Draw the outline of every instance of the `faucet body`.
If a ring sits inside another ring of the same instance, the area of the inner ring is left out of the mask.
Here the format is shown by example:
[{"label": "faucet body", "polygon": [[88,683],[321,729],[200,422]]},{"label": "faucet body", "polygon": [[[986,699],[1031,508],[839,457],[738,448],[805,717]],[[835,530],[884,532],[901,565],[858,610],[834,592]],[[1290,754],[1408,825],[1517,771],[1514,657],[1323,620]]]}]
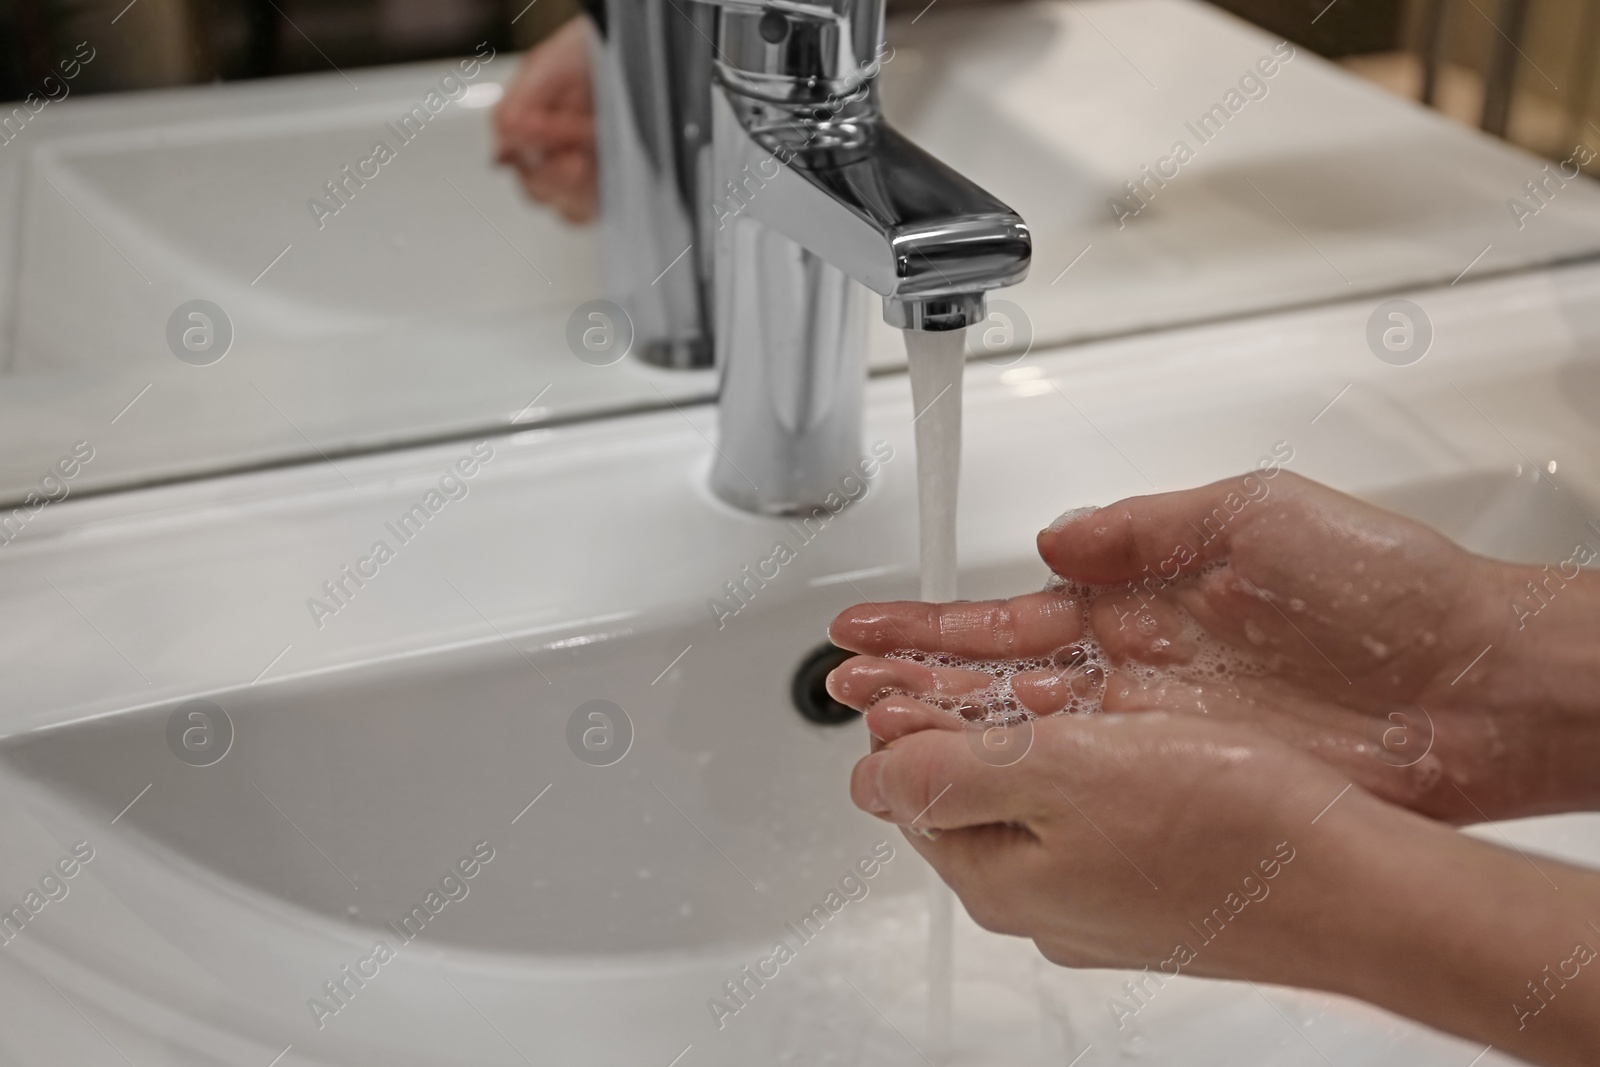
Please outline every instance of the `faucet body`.
[{"label": "faucet body", "polygon": [[704,365],[709,354],[721,369],[720,434],[711,483],[721,499],[767,515],[802,513],[821,503],[858,461],[870,291],[880,296],[885,321],[903,329],[956,330],[983,320],[985,291],[1022,280],[1032,250],[1026,225],[1011,209],[892,130],[881,118],[875,79],[884,58],[882,0],[599,0],[596,81],[602,223],[610,283],[634,319],[635,348],[646,361],[677,366]]}]

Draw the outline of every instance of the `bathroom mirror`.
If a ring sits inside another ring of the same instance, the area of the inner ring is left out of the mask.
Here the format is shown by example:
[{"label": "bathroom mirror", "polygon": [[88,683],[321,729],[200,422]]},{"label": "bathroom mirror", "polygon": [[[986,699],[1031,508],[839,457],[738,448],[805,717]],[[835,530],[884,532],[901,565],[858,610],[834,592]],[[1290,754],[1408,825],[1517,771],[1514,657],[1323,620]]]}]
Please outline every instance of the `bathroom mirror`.
[{"label": "bathroom mirror", "polygon": [[[655,369],[626,354],[628,327],[594,310],[605,296],[595,227],[570,225],[526,197],[512,173],[495,164],[491,116],[526,47],[575,14],[553,2],[430,4],[415,0],[134,0],[104,4],[25,0],[7,11],[0,152],[0,501],[146,484],[291,463],[331,463],[360,452],[704,401],[716,393],[715,371]],[[1087,14],[1059,4],[944,4],[895,13],[879,81],[887,115],[909,136],[1016,208],[1034,232],[1033,271],[968,338],[972,354],[1002,361],[1064,343],[1420,286],[1578,257],[1600,249],[1600,200],[1582,179],[1535,218],[1508,213],[1505,202],[1539,173],[1526,155],[1350,77],[1306,46],[1266,32],[1238,35],[1232,16],[1212,10],[1216,41],[1181,50],[1135,14],[1108,37]],[[881,373],[904,363],[898,335],[877,322],[871,363]],[[57,465],[77,449],[94,453],[66,484]]]}]

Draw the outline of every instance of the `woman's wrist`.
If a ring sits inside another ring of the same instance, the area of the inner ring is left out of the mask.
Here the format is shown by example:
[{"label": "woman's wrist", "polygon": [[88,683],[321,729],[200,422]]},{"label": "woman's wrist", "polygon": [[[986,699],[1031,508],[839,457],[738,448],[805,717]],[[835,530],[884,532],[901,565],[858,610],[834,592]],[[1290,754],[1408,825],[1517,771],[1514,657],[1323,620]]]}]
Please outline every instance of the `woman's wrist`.
[{"label": "woman's wrist", "polygon": [[1551,860],[1524,856],[1362,796],[1342,811],[1336,805],[1318,825],[1324,832],[1305,846],[1322,853],[1329,891],[1304,958],[1308,974],[1290,977],[1296,983],[1356,997],[1432,1026],[1545,1064],[1591,1064],[1600,1042],[1600,933],[1588,916],[1600,916],[1600,876]]},{"label": "woman's wrist", "polygon": [[1542,701],[1561,710],[1583,712],[1600,721],[1600,617],[1600,572],[1582,570],[1566,562],[1538,567],[1500,563],[1492,585],[1494,602],[1489,607],[1500,614],[1499,638],[1506,644],[1502,660],[1524,673],[1532,671],[1538,683],[1536,695]]},{"label": "woman's wrist", "polygon": [[1485,591],[1477,607],[1483,652],[1449,687],[1451,701],[1485,712],[1493,723],[1496,747],[1503,753],[1501,773],[1515,783],[1517,796],[1499,810],[1486,812],[1496,818],[1575,810],[1600,810],[1600,777],[1592,769],[1600,763],[1600,574],[1579,569],[1572,560],[1538,567],[1488,561],[1481,588]]}]

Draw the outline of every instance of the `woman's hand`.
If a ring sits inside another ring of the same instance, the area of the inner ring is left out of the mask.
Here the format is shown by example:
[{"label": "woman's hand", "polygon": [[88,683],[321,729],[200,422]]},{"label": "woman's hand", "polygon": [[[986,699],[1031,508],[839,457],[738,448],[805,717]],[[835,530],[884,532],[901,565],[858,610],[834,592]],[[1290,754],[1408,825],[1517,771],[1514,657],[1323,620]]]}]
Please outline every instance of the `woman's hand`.
[{"label": "woman's hand", "polygon": [[598,198],[590,50],[592,28],[587,16],[575,17],[527,54],[494,112],[498,162],[515,168],[529,197],[551,205],[569,222],[588,223],[596,216]]},{"label": "woman's hand", "polygon": [[[1336,798],[1356,811],[1383,808],[1334,769],[1262,736],[1218,723],[1160,714],[1055,717],[1007,728],[1018,735],[1010,759],[986,759],[956,718],[901,696],[876,704],[867,714],[869,728],[883,744],[855,767],[850,788],[857,805],[912,832],[907,837],[955,890],[977,923],[992,931],[1031,938],[1050,961],[1076,967],[1155,968],[1168,959],[1167,973],[1304,981],[1281,948],[1324,900],[1328,877],[1349,859],[1312,820]],[[1235,924],[1233,918],[1270,894],[1274,901]],[[1332,948],[1305,942],[1301,951]],[[1211,942],[1224,926],[1229,937]]]},{"label": "woman's hand", "polygon": [[[959,695],[987,685],[986,675],[873,656],[910,648],[977,659],[1045,657],[1091,633],[1119,669],[1107,680],[1071,665],[1019,675],[1012,685],[1026,707],[1047,714],[1105,685],[1104,707],[1112,711],[1163,710],[1243,723],[1324,759],[1377,795],[1432,816],[1462,822],[1600,805],[1600,782],[1591,770],[1600,755],[1600,668],[1591,651],[1585,687],[1582,648],[1595,645],[1600,596],[1578,581],[1538,620],[1539,640],[1520,631],[1512,600],[1527,571],[1474,556],[1431,530],[1284,471],[1248,475],[1189,491],[1136,498],[1061,520],[1039,535],[1040,552],[1058,575],[1102,588],[1092,599],[1056,590],[990,603],[860,605],[842,614],[833,626],[837,644],[867,654],[837,670],[829,683],[837,698],[861,709],[891,690],[927,697]],[[1254,669],[1225,680],[1196,671],[1196,623],[1206,637],[1252,659]],[[1127,668],[1137,663],[1169,668],[1150,682],[1135,682]]]},{"label": "woman's hand", "polygon": [[[1261,662],[1264,670],[1211,698],[1168,685],[1126,691],[1119,707],[1201,711],[1260,725],[1344,767],[1382,796],[1434,816],[1462,822],[1595,807],[1600,801],[1600,782],[1592,770],[1600,753],[1600,610],[1593,574],[1571,582],[1551,613],[1534,621],[1516,607],[1523,583],[1538,572],[1474,556],[1434,531],[1286,471],[1235,478],[1190,491],[1134,498],[1051,527],[1038,536],[1041,555],[1057,574],[1086,583],[1122,583],[1124,591],[1095,603],[1088,624],[1115,658],[1155,663],[1181,659],[1194,645],[1184,639],[1183,614],[1213,637]],[[1561,647],[1589,646],[1587,670]],[[1588,678],[1587,701],[1561,687],[1584,690],[1572,671]]]},{"label": "woman's hand", "polygon": [[[830,692],[865,712],[874,750],[856,766],[850,788],[858,806],[899,825],[985,928],[1030,938],[1055,963],[1144,969],[1134,981],[1147,998],[1175,973],[1269,981],[1344,993],[1543,1063],[1590,1064],[1600,1033],[1600,875],[1491,846],[1379,799],[1458,821],[1588,806],[1596,802],[1597,598],[1590,578],[1572,579],[1536,613],[1540,640],[1528,641],[1510,599],[1535,572],[1477,558],[1423,527],[1278,471],[1115,505],[1063,519],[1039,536],[1041,553],[1058,575],[1093,588],[1055,589],[991,603],[857,605],[834,620],[834,642],[861,653],[830,676]],[[1043,660],[1088,638],[1100,642],[1112,672],[1074,655],[1012,677],[1012,694],[1039,718],[1001,729],[975,730],[947,709],[990,684],[989,673],[939,663],[939,656],[985,661]],[[1201,654],[1219,643],[1254,662],[1231,679],[1202,670]],[[1105,714],[1049,715],[1087,698]],[[880,657],[917,650],[921,660]]]},{"label": "woman's hand", "polygon": [[905,695],[875,703],[866,717],[881,746],[856,766],[850,787],[857,805],[906,829],[908,840],[954,889],[973,918],[988,930],[1030,938],[1047,958],[1061,965],[1128,968],[1145,1001],[1177,974],[1267,981],[1353,995],[1432,1025],[1544,1063],[1588,1065],[1600,1043],[1600,929],[1587,918],[1600,910],[1600,877],[1542,858],[1537,860],[1489,845],[1375,799],[1328,765],[1238,724],[1160,712],[1052,717],[1007,729],[1032,732],[1024,756],[1001,766],[980,756],[959,720]]}]

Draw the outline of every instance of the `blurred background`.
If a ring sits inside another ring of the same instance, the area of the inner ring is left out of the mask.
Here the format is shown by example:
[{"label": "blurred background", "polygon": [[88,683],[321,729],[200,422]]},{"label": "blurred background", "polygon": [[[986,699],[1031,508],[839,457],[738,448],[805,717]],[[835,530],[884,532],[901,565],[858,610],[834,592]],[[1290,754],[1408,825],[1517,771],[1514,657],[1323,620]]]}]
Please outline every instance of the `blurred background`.
[{"label": "blurred background", "polygon": [[[0,100],[18,100],[37,89],[56,61],[80,41],[106,39],[74,88],[82,93],[131,90],[396,63],[465,54],[485,40],[498,50],[529,48],[574,14],[575,0],[114,0],[6,0],[0,7]],[[1565,159],[1586,135],[1600,131],[1600,111],[1594,76],[1600,45],[1600,0],[1297,0],[1214,0],[1216,5],[1345,65],[1364,78],[1551,159]],[[891,11],[916,12],[927,0],[890,0]],[[95,30],[114,20],[124,32],[114,38]],[[948,7],[984,0],[937,0]]]}]

